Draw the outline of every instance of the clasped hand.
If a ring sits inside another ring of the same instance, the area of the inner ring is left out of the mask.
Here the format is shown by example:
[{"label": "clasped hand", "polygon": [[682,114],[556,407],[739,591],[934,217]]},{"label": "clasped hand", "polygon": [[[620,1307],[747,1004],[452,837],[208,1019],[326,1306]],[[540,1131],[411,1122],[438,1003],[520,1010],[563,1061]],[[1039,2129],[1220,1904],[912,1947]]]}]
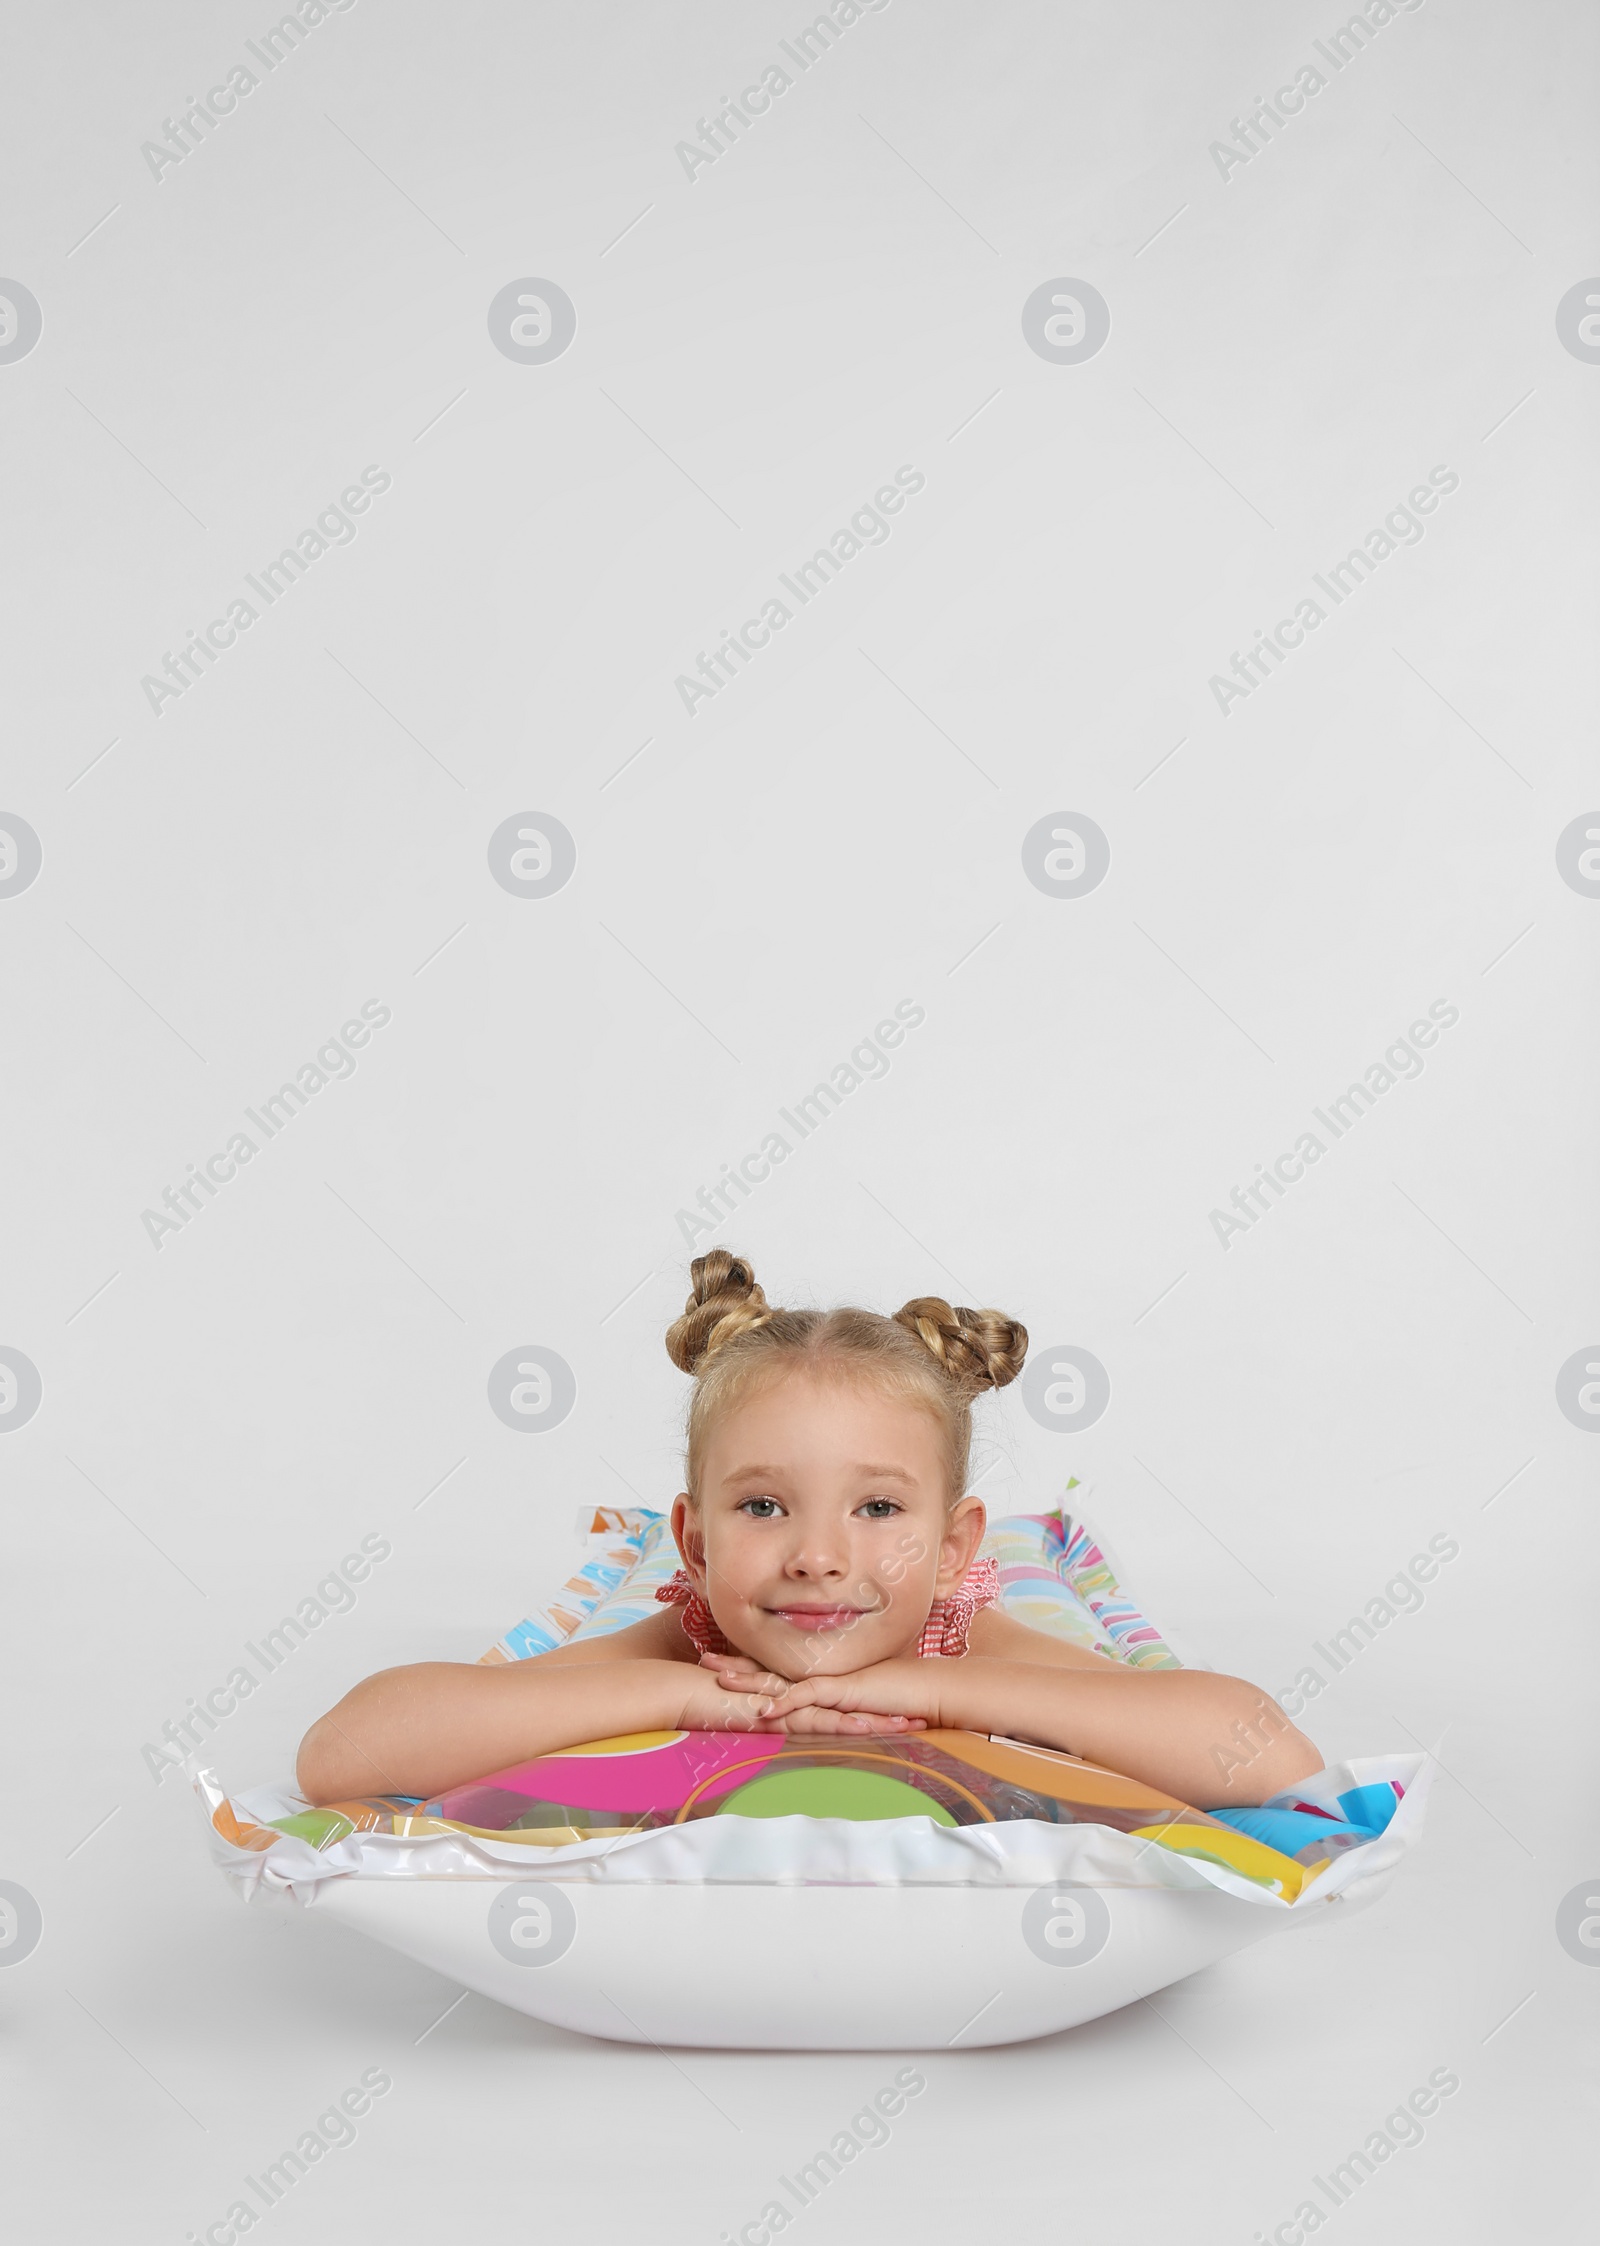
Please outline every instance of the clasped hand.
[{"label": "clasped hand", "polygon": [[682,1720],[687,1728],[736,1729],[804,1735],[904,1734],[940,1724],[939,1685],[944,1663],[937,1659],[895,1658],[846,1673],[788,1680],[741,1654],[703,1654],[699,1665],[721,1698],[695,1693]]}]

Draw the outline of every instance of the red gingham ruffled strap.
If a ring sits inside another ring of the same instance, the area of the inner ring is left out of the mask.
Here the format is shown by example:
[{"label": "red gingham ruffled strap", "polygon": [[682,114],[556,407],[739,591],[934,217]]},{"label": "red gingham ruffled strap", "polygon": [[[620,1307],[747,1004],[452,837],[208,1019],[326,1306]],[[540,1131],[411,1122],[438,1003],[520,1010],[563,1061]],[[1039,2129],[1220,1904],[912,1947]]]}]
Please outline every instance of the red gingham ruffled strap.
[{"label": "red gingham ruffled strap", "polygon": [[674,1576],[657,1588],[654,1595],[658,1602],[682,1606],[682,1626],[699,1653],[731,1654],[736,1650],[726,1639],[706,1603],[695,1590],[685,1571],[680,1568]]},{"label": "red gingham ruffled strap", "polygon": [[992,1557],[975,1560],[962,1582],[945,1600],[934,1602],[917,1648],[921,1657],[959,1658],[966,1655],[968,1634],[974,1613],[998,1600],[1000,1586],[998,1564]]}]

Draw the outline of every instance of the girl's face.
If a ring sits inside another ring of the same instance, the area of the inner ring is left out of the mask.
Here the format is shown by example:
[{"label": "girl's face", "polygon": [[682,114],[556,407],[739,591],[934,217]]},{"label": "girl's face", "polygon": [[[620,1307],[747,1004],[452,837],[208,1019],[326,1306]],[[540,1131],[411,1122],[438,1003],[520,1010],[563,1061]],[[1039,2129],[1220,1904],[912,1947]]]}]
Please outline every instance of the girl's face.
[{"label": "girl's face", "polygon": [[680,1493],[671,1522],[688,1573],[731,1645],[788,1679],[847,1672],[914,1651],[932,1603],[959,1585],[978,1549],[986,1519],[981,1501],[971,1495],[949,1508],[937,1430],[930,1411],[849,1375],[796,1372],[762,1387],[717,1421],[707,1445],[699,1507]]}]

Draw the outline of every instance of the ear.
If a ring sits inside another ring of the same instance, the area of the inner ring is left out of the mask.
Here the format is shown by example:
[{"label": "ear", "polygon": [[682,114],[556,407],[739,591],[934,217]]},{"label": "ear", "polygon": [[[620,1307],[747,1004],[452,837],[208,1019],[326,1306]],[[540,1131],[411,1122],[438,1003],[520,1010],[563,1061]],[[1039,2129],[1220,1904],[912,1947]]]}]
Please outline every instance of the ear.
[{"label": "ear", "polygon": [[939,1554],[939,1568],[934,1593],[936,1600],[948,1596],[961,1582],[977,1555],[988,1523],[984,1503],[973,1494],[961,1499],[948,1516]]},{"label": "ear", "polygon": [[694,1507],[687,1493],[680,1492],[674,1500],[670,1516],[671,1530],[686,1572],[699,1595],[704,1598],[707,1588],[703,1530]]}]

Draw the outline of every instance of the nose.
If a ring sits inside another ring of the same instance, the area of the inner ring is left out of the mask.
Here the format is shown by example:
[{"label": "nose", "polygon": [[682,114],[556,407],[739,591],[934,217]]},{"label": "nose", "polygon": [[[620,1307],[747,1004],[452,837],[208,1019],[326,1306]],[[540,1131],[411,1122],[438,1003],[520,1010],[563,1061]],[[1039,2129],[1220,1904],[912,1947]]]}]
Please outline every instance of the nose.
[{"label": "nose", "polygon": [[843,1533],[818,1525],[812,1525],[803,1530],[786,1556],[784,1570],[786,1577],[798,1581],[838,1588],[848,1569],[849,1556],[848,1540]]}]

